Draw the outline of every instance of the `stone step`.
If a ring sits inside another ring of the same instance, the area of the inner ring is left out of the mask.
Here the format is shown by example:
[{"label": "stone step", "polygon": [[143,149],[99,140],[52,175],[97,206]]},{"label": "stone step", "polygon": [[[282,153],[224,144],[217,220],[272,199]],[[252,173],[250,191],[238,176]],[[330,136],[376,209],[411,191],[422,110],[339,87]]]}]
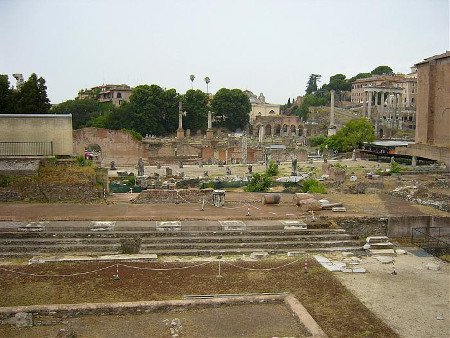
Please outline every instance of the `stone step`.
[{"label": "stone step", "polygon": [[389,242],[389,238],[386,236],[370,236],[366,238],[366,242],[372,245],[372,244],[377,243]]},{"label": "stone step", "polygon": [[158,231],[154,230],[142,231],[106,231],[102,232],[80,231],[46,231],[35,233],[15,232],[17,231],[0,232],[0,239],[7,238],[43,238],[47,237],[51,238],[58,237],[81,237],[92,238],[97,237],[99,238],[114,237],[183,237],[187,236],[196,237],[216,235],[225,236],[231,236],[238,237],[243,235],[254,236],[277,236],[284,235],[288,236],[299,235],[337,234],[345,234],[345,229],[317,229],[295,230],[288,230],[282,229],[277,231],[271,230],[256,230],[234,231],[183,231]]},{"label": "stone step", "polygon": [[370,249],[392,249],[394,248],[394,244],[390,242],[380,242],[376,243],[371,243],[370,245]]},{"label": "stone step", "polygon": [[[272,249],[287,248],[291,250],[295,249],[317,247],[337,247],[355,245],[360,244],[356,241],[350,240],[342,240],[340,241],[315,241],[293,242],[253,242],[231,243],[206,243],[202,242],[198,243],[161,243],[145,244],[141,245],[141,252],[150,252],[154,250],[192,249],[200,250],[207,249],[225,249],[257,248]],[[105,252],[111,252],[116,253],[120,251],[120,244],[54,244],[50,242],[42,245],[16,245],[0,246],[0,252],[15,252],[30,251],[54,253],[63,252],[74,252],[87,251],[92,253]]]},{"label": "stone step", "polygon": [[368,249],[369,253],[373,256],[396,256],[396,254],[394,250],[392,249]]},{"label": "stone step", "polygon": [[[190,249],[160,249],[149,251],[141,251],[140,254],[156,254],[159,256],[176,256],[180,255],[187,256],[207,256],[229,254],[250,254],[256,251],[266,251],[272,254],[286,254],[290,252],[292,256],[302,255],[306,253],[335,252],[343,252],[350,251],[355,252],[361,249],[361,246],[344,246],[342,247],[328,247],[324,248],[320,247],[303,248],[298,250],[276,249],[266,250],[262,248],[257,249],[249,248],[237,248],[215,249],[206,250]],[[22,257],[26,258],[46,254],[45,252],[33,251],[29,250],[24,252],[0,252],[0,257],[6,258],[11,257]],[[80,251],[75,254],[80,255],[87,256],[95,254],[94,252]],[[106,251],[101,254],[117,254],[117,251],[106,252]]]},{"label": "stone step", "polygon": [[[321,235],[314,235],[272,236],[221,236],[217,235],[205,237],[145,237],[141,238],[142,244],[159,243],[187,242],[190,243],[213,242],[224,243],[229,242],[233,243],[242,242],[279,241],[293,242],[298,241],[300,242],[305,241],[336,240],[353,240],[357,237],[347,234],[325,234]],[[109,237],[105,238],[97,237],[84,237],[80,238],[66,237],[48,237],[44,238],[0,238],[0,245],[6,246],[11,245],[34,245],[50,243],[53,244],[119,244],[121,238],[132,238],[130,237]]]}]

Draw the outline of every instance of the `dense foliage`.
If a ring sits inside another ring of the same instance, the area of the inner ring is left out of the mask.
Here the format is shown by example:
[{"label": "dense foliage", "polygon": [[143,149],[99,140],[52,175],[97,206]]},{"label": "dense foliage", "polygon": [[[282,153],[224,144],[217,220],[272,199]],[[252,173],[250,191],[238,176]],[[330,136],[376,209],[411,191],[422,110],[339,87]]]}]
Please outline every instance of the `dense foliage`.
[{"label": "dense foliage", "polygon": [[36,74],[32,73],[28,80],[24,82],[18,90],[11,88],[7,75],[0,75],[0,113],[36,114],[44,114],[48,113],[51,106],[47,94],[47,89],[45,79],[41,77],[38,78]]},{"label": "dense foliage", "polygon": [[72,114],[72,124],[74,129],[79,129],[84,127],[93,126],[92,124],[98,119],[102,116],[114,109],[113,105],[110,103],[101,103],[94,99],[76,99],[66,101],[52,107],[50,111],[51,113],[62,114]]},{"label": "dense foliage", "polygon": [[351,120],[345,125],[334,135],[330,137],[325,141],[325,145],[328,146],[328,149],[340,152],[347,152],[361,147],[364,142],[370,142],[375,139],[373,126],[367,118],[360,118]]},{"label": "dense foliage", "polygon": [[247,95],[239,89],[233,89],[221,88],[214,96],[211,105],[213,111],[215,122],[217,126],[226,128],[231,131],[235,131],[238,129],[244,130],[248,123],[251,109],[251,105]]}]

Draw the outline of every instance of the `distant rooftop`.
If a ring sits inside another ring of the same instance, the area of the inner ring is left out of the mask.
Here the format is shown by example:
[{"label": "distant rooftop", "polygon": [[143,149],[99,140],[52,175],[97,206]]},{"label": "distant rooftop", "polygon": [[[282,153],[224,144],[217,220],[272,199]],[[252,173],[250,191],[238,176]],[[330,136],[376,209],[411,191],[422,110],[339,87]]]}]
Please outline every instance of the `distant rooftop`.
[{"label": "distant rooftop", "polygon": [[415,65],[415,66],[427,63],[430,61],[450,57],[450,51],[445,51],[447,52],[437,55],[427,58],[420,62]]}]

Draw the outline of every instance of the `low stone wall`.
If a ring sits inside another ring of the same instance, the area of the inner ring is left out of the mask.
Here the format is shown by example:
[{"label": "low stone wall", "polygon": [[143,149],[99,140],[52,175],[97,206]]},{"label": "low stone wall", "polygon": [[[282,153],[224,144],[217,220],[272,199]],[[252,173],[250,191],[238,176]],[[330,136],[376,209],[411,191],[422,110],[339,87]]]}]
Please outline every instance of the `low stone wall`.
[{"label": "low stone wall", "polygon": [[450,230],[450,216],[399,216],[395,217],[389,217],[387,236],[395,238],[396,237],[410,237],[412,233],[412,229],[415,228],[426,227],[424,228],[437,227],[443,227]]},{"label": "low stone wall", "polygon": [[22,158],[24,159],[16,158],[0,158],[0,175],[33,175],[37,173],[39,166],[40,160],[38,159]]},{"label": "low stone wall", "polygon": [[166,190],[158,189],[153,189],[151,190],[142,191],[133,202],[137,204],[160,203],[198,203],[204,200],[208,203],[213,203],[212,195],[213,189],[205,189],[201,190],[193,189]]},{"label": "low stone wall", "polygon": [[339,218],[333,219],[337,224],[348,232],[361,238],[364,238],[370,236],[386,236],[388,232],[388,224],[389,218],[361,217],[357,217],[355,218]]},{"label": "low stone wall", "polygon": [[38,325],[47,325],[49,318],[58,320],[62,320],[66,318],[94,315],[113,315],[136,314],[203,308],[233,305],[256,304],[260,304],[264,303],[269,304],[284,303],[296,318],[304,327],[310,337],[328,337],[307,310],[295,297],[289,294],[264,294],[262,295],[235,295],[231,297],[224,297],[221,295],[211,295],[212,299],[194,299],[176,300],[109,303],[62,304],[50,305],[40,305],[9,307],[0,308],[0,324],[6,324],[15,325],[19,327],[24,327]]}]

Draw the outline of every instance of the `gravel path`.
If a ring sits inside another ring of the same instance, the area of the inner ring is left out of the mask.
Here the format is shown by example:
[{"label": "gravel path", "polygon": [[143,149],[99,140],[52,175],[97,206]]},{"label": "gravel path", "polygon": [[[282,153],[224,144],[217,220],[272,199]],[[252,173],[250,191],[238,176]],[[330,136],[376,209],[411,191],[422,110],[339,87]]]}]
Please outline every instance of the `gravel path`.
[{"label": "gravel path", "polygon": [[[449,264],[434,257],[418,257],[410,253],[418,248],[411,248],[406,255],[396,256],[395,263],[397,275],[390,274],[393,270],[392,264],[383,264],[371,257],[364,258],[361,265],[369,271],[365,274],[352,274],[336,273],[338,277],[349,290],[353,293],[371,310],[393,329],[403,337],[427,338],[432,337],[450,337],[450,291]],[[426,268],[427,263],[438,263],[442,268],[438,271],[433,271]]]}]

